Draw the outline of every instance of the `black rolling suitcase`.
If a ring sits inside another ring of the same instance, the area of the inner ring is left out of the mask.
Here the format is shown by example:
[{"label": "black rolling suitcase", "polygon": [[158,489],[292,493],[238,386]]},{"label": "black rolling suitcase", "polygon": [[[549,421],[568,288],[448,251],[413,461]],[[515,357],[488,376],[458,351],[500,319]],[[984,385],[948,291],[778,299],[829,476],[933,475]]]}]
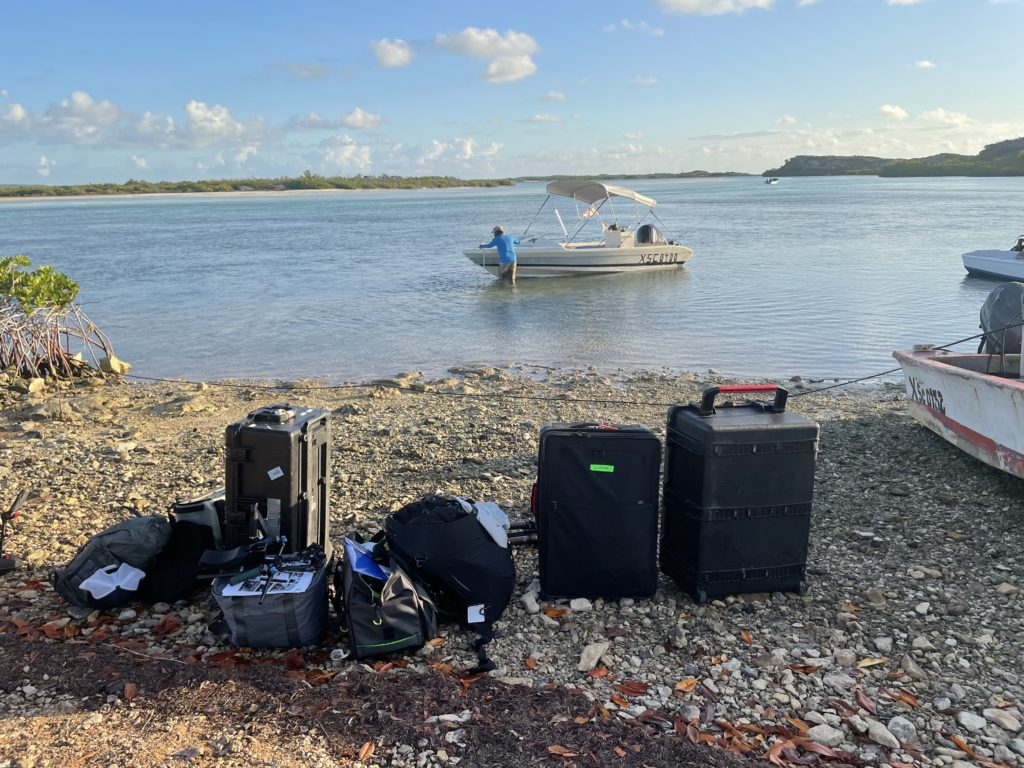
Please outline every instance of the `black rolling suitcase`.
[{"label": "black rolling suitcase", "polygon": [[330,431],[327,411],[282,404],[259,408],[226,429],[226,457],[225,516],[222,533],[225,547],[230,548],[248,543],[258,536],[259,527],[269,537],[283,535],[288,538],[284,553],[298,553],[311,544],[319,544],[330,558],[329,516]]},{"label": "black rolling suitcase", "polygon": [[[705,388],[700,405],[672,406],[668,414],[663,520],[660,553],[661,569],[700,602],[723,595],[773,591],[804,591],[806,564],[819,426],[812,419],[784,410],[788,392],[772,384]],[[714,404],[718,393],[775,392],[773,403]]]},{"label": "black rolling suitcase", "polygon": [[541,429],[537,482],[533,499],[538,529],[540,591],[548,597],[650,597],[657,589],[657,530],[661,443],[645,425],[577,424],[547,424]]}]

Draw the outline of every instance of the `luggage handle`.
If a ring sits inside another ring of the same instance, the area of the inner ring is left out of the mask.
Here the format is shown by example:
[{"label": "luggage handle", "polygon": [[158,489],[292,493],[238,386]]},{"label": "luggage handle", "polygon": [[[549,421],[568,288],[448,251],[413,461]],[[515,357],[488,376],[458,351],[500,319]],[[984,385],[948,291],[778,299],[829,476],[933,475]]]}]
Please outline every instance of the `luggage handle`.
[{"label": "luggage handle", "polygon": [[294,407],[287,403],[266,406],[258,409],[249,414],[249,418],[256,422],[285,423],[292,420],[295,416],[295,412]]},{"label": "luggage handle", "polygon": [[702,390],[702,396],[699,413],[703,416],[710,416],[715,413],[714,402],[717,395],[721,393],[768,392],[774,392],[775,396],[772,405],[766,408],[772,412],[777,413],[784,412],[789,393],[786,389],[773,384],[752,384],[748,385],[725,385],[706,388]]}]

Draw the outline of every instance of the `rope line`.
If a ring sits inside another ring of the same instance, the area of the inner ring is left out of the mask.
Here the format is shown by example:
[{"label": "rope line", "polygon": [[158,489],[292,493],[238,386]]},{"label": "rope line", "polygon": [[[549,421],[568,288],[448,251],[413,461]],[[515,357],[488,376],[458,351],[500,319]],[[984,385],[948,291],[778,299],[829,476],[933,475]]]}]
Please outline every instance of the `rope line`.
[{"label": "rope line", "polygon": [[[404,392],[429,396],[492,400],[498,399],[571,404],[593,404],[638,407],[670,407],[678,403],[622,400],[607,398],[570,398],[509,393],[477,393],[434,391],[412,388],[399,388]],[[372,383],[353,383],[333,385],[297,385],[293,382],[276,385],[246,384],[234,382],[206,382],[207,386],[240,389],[253,389],[265,391],[273,391],[285,389],[299,389],[317,391],[334,391],[375,388],[380,385]],[[883,371],[825,386],[791,394],[790,398],[812,395],[898,372],[902,368],[897,367]],[[1006,326],[959,339],[941,346],[931,347],[936,350],[944,350],[961,343],[1022,326],[1024,323],[1015,323]],[[189,380],[142,376],[134,374],[123,374],[124,378],[153,382],[195,385],[203,383]]]}]

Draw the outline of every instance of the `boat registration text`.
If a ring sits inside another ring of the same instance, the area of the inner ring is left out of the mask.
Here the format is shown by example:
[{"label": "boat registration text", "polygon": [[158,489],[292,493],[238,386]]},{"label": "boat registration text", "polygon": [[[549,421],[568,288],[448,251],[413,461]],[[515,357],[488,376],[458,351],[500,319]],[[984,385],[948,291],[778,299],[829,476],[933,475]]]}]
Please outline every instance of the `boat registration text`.
[{"label": "boat registration text", "polygon": [[654,264],[677,263],[678,259],[678,252],[670,253],[641,253],[638,258],[640,264]]},{"label": "boat registration text", "polygon": [[911,399],[941,414],[945,414],[943,393],[939,390],[935,388],[925,386],[920,380],[912,376],[908,378],[908,388]]}]

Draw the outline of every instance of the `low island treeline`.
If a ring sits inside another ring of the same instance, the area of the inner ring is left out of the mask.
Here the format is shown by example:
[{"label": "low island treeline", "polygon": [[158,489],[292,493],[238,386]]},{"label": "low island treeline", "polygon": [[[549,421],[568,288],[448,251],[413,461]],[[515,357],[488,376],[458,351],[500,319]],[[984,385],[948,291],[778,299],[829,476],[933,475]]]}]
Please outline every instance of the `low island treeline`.
[{"label": "low island treeline", "polygon": [[848,175],[874,175],[882,177],[971,176],[1024,176],[1024,137],[987,145],[981,152],[974,156],[944,153],[918,159],[890,159],[867,156],[821,156],[801,155],[789,159],[781,167],[765,171],[762,175],[766,177]]},{"label": "low island treeline", "polygon": [[10,186],[0,185],[0,197],[57,197],[87,195],[133,195],[167,193],[249,192],[261,191],[268,192],[298,190],[359,190],[510,186],[513,182],[507,179],[461,179],[449,176],[404,177],[387,175],[346,177],[317,175],[308,170],[298,177],[258,179],[253,178],[185,181],[161,181],[153,182],[131,179],[124,183],[98,183],[59,186],[39,185]]},{"label": "low island treeline", "polygon": [[518,182],[529,182],[573,179],[603,181],[612,180],[647,180],[670,179],[711,178],[755,176],[756,174],[740,172],[711,172],[700,170],[674,173],[666,172],[639,174],[628,173],[624,174],[571,175],[563,174],[556,174],[544,176],[530,176],[516,177],[511,181]]}]

